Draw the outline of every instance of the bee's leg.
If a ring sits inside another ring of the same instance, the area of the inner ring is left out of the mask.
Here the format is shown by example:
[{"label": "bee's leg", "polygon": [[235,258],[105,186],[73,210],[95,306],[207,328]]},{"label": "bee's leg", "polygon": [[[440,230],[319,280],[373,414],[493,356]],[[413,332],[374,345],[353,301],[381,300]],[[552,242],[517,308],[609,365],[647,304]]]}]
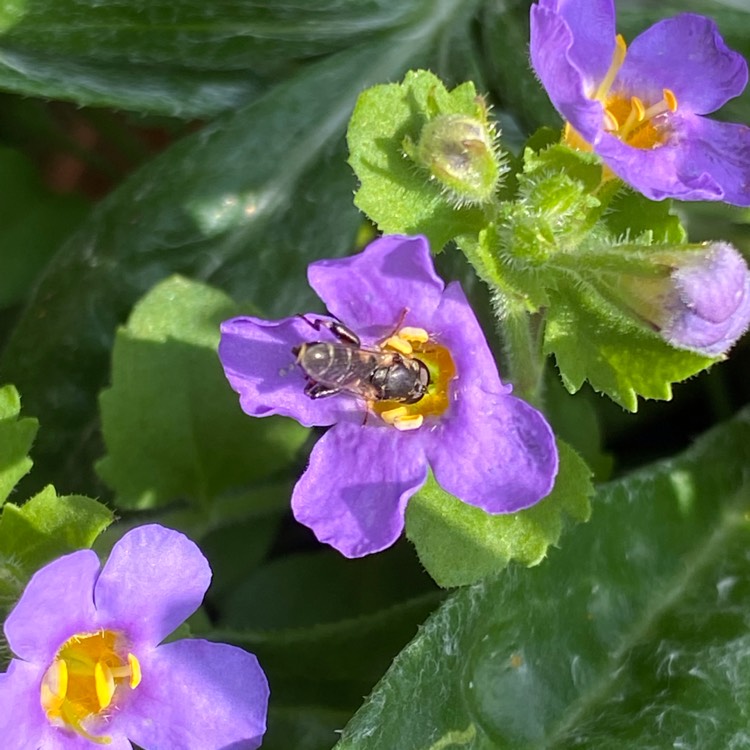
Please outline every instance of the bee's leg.
[{"label": "bee's leg", "polygon": [[304,391],[305,395],[312,399],[316,399],[328,397],[340,393],[340,389],[338,388],[328,386],[312,381],[305,386]]},{"label": "bee's leg", "polygon": [[318,332],[323,328],[327,328],[336,338],[345,343],[358,347],[361,345],[360,338],[349,328],[339,321],[328,321],[320,319],[308,320],[305,316],[301,314],[297,316],[301,318]]}]

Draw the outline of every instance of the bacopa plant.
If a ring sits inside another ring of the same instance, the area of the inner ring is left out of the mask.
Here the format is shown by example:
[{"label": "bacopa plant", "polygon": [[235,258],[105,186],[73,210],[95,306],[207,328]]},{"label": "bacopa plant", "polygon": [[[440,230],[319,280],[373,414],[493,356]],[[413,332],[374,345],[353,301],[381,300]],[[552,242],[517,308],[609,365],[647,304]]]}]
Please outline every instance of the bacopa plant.
[{"label": "bacopa plant", "polygon": [[[599,0],[332,2],[139,2],[0,2],[0,234],[0,380],[0,429],[0,747],[12,750],[256,750],[382,750],[460,748],[739,748],[748,746],[750,678],[747,658],[750,428],[747,330],[750,326],[750,109],[747,97],[750,6],[689,0],[670,18],[662,4]],[[95,207],[56,192],[80,177],[82,187],[95,185]],[[145,160],[120,184],[123,164]]]},{"label": "bacopa plant", "polygon": [[4,709],[0,722],[0,740],[6,748],[131,748],[130,739],[146,750],[170,747],[218,749],[236,742],[247,748],[259,748],[265,729],[269,687],[255,656],[236,647],[195,638],[162,643],[201,603],[212,576],[204,555],[184,534],[156,525],[146,525],[128,532],[114,547],[103,569],[94,551],[82,550],[54,560],[35,574],[4,623],[5,636],[14,656],[6,672],[0,675],[0,696]]},{"label": "bacopa plant", "polygon": [[[296,519],[312,528],[318,537],[351,558],[388,548],[402,532],[407,500],[425,483],[429,467],[442,487],[462,500],[491,513],[509,513],[535,504],[551,491],[557,470],[557,454],[552,430],[540,412],[512,394],[510,385],[504,385],[478,323],[457,281],[446,286],[435,272],[426,238],[392,235],[376,240],[361,253],[345,259],[317,261],[308,268],[308,280],[333,317],[308,314],[275,321],[240,316],[223,323],[219,355],[229,381],[239,394],[243,411],[252,416],[285,415],[307,426],[332,426],[317,443],[291,497]],[[335,336],[343,323],[356,333]]]}]

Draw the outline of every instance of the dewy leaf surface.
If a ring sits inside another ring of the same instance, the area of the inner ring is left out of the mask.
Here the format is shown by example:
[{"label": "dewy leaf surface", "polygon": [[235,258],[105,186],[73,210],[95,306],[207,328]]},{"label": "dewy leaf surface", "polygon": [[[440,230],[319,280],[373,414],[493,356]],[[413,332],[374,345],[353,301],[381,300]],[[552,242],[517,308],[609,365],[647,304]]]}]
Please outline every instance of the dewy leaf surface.
[{"label": "dewy leaf surface", "polygon": [[0,359],[0,373],[22,389],[28,409],[44,421],[45,430],[37,452],[38,461],[60,487],[60,467],[76,477],[75,488],[81,488],[80,467],[102,452],[96,438],[94,394],[104,385],[113,335],[135,301],[159,280],[177,272],[220,285],[238,300],[249,300],[269,317],[320,309],[306,281],[306,267],[311,260],[351,253],[362,218],[350,202],[355,182],[347,163],[342,135],[358,93],[368,85],[401,76],[405,68],[431,58],[447,26],[466,22],[474,6],[454,0],[441,0],[407,29],[348,50],[307,68],[254,103],[225,116],[178,143],[129,178],[99,205],[53,261]]},{"label": "dewy leaf surface", "polygon": [[302,63],[371,39],[373,35],[397,28],[428,12],[426,0],[409,0],[397,4],[368,0],[314,0],[304,4],[273,0],[262,2],[203,2],[199,0],[153,0],[138,3],[89,0],[20,0],[0,6],[0,88],[24,94],[72,100],[80,104],[116,107],[189,118],[210,116],[241,105],[263,90],[269,83],[293,72]]},{"label": "dewy leaf surface", "polygon": [[456,593],[423,627],[345,730],[336,750],[368,750],[382,747],[508,749],[740,748],[747,744],[750,715],[750,585],[747,574],[747,554],[750,532],[747,468],[750,458],[750,411],[711,431],[680,457],[658,464],[601,487],[594,502],[593,521],[576,527],[544,564],[532,569],[512,568],[495,578]]}]

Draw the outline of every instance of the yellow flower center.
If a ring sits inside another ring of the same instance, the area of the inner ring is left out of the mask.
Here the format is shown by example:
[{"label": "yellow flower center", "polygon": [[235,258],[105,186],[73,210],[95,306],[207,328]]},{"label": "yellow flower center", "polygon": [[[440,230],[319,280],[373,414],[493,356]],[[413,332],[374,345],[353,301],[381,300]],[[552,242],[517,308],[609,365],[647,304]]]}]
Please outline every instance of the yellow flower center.
[{"label": "yellow flower center", "polygon": [[[651,149],[659,147],[665,143],[670,132],[667,114],[676,112],[678,104],[674,92],[666,88],[662,89],[661,98],[649,103],[638,97],[629,95],[622,91],[612,90],[615,79],[625,59],[627,48],[622,35],[617,35],[612,62],[605,76],[593,92],[589,94],[590,98],[601,102],[604,108],[604,129],[632,147],[640,149]],[[591,150],[591,146],[583,138],[570,124],[566,122],[563,141],[572,147],[582,150]]]},{"label": "yellow flower center", "polygon": [[108,630],[103,630],[93,633],[77,634],[65,642],[60,648],[42,680],[40,694],[41,704],[50,723],[58,727],[69,729],[97,744],[111,744],[111,737],[106,735],[94,736],[89,731],[102,721],[106,722],[110,714],[109,709],[119,691],[136,688],[141,680],[140,663],[134,655],[123,651],[121,634]]},{"label": "yellow flower center", "polygon": [[450,406],[450,384],[456,375],[456,368],[452,357],[448,349],[429,338],[429,334],[424,329],[412,327],[404,327],[383,342],[382,347],[420,360],[430,371],[430,383],[424,396],[417,403],[407,404],[389,400],[372,403],[372,409],[387,423],[402,431],[417,429],[422,425],[426,417],[442,415]]}]

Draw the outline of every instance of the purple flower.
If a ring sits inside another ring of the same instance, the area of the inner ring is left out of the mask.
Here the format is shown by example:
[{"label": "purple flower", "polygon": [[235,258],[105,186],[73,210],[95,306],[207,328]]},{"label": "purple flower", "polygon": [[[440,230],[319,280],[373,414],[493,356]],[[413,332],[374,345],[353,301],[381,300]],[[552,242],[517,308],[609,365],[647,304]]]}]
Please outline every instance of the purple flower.
[{"label": "purple flower", "polygon": [[232,646],[192,638],[158,645],[200,605],[212,575],[207,562],[195,544],[178,532],[154,524],[129,531],[113,548],[103,570],[94,551],[81,550],[55,560],[35,573],[5,624],[5,636],[15,656],[6,673],[0,674],[0,743],[2,747],[47,750],[81,750],[105,745],[113,750],[130,750],[130,740],[147,750],[257,749],[264,731],[269,687],[254,655]]},{"label": "purple flower", "polygon": [[665,339],[675,347],[693,350],[711,356],[723,355],[750,326],[750,274],[746,262],[733,246],[727,243],[715,242],[708,244],[704,250],[688,253],[686,258],[675,267],[671,275],[671,288],[665,304],[665,314],[661,332]]},{"label": "purple flower", "polygon": [[744,90],[748,79],[747,64],[741,55],[728,49],[711,18],[685,13],[657,23],[635,38],[629,48],[615,30],[614,0],[541,0],[531,8],[531,61],[553,103],[567,123],[564,139],[572,146],[595,151],[615,174],[651,199],[720,200],[743,206],[750,206],[750,128],[740,124],[718,122],[704,117]]},{"label": "purple flower", "polygon": [[[308,466],[293,491],[292,506],[296,519],[312,528],[318,538],[352,558],[390,547],[402,532],[406,502],[424,483],[430,467],[442,487],[462,500],[494,514],[513,512],[534,504],[550,492],[558,467],[553,433],[541,414],[523,401],[510,395],[511,387],[502,383],[482,332],[458,282],[447,285],[436,275],[426,238],[393,235],[376,240],[360,254],[344,259],[318,261],[308,268],[308,280],[333,317],[307,316],[268,321],[246,316],[223,322],[219,354],[230,384],[239,393],[242,409],[251,416],[286,415],[308,426],[332,426],[314,446]],[[293,352],[310,340],[338,342],[324,324],[319,334],[310,326],[315,320],[340,321],[355,332],[374,358],[350,345],[337,345],[344,359],[369,363],[360,376],[361,397],[349,385],[328,398],[312,398],[306,394],[316,384],[295,361]],[[377,360],[423,364],[413,370],[416,381],[423,382],[423,365],[430,373],[426,395],[412,402],[377,398],[366,372]]]}]

